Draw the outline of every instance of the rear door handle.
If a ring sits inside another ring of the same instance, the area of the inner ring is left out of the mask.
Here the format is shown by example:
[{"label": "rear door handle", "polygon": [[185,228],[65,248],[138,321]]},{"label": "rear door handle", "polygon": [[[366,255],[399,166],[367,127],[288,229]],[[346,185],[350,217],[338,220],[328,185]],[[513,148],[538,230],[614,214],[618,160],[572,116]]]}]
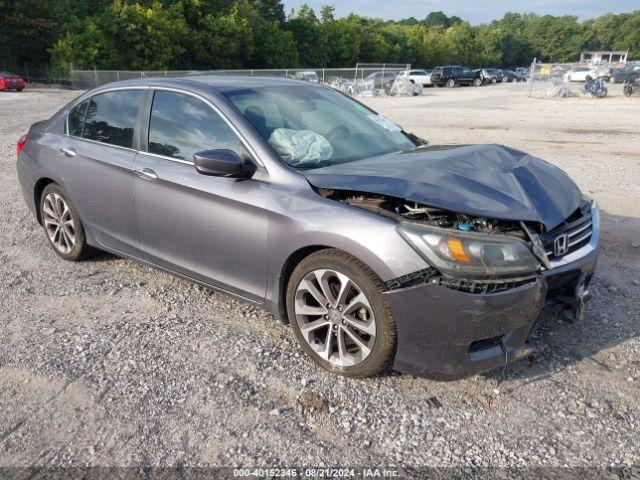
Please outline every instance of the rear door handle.
[{"label": "rear door handle", "polygon": [[135,171],[136,175],[142,178],[149,180],[154,180],[158,179],[158,175],[151,169],[147,168],[143,168],[141,169],[136,169]]},{"label": "rear door handle", "polygon": [[68,157],[72,157],[76,156],[77,153],[76,152],[73,148],[60,148],[60,150],[64,155]]}]

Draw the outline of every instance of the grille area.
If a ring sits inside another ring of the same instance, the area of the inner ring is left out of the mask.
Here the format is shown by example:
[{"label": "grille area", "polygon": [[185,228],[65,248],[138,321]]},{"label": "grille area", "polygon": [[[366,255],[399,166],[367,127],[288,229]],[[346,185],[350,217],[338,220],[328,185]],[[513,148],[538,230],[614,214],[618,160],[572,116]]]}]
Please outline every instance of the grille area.
[{"label": "grille area", "polygon": [[[557,259],[580,248],[589,243],[593,230],[592,219],[590,211],[590,205],[587,204],[580,209],[565,222],[559,226],[541,236],[542,241],[547,255],[550,260]],[[566,251],[558,253],[556,242],[560,242],[560,247],[564,243]]]}]

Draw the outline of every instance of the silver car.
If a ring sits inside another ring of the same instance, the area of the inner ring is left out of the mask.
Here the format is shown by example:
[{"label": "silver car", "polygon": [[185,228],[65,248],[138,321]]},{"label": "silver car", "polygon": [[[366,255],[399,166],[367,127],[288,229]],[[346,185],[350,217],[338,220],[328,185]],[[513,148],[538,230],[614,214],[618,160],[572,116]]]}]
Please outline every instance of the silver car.
[{"label": "silver car", "polygon": [[195,76],[171,79],[143,79],[110,84],[85,93],[45,121],[35,124],[19,142],[17,168],[24,197],[54,251],[65,260],[80,261],[101,250],[139,261],[269,309],[283,322],[290,324],[303,350],[322,368],[352,377],[370,376],[388,368],[439,378],[453,378],[498,367],[532,352],[526,341],[543,307],[561,302],[573,319],[580,320],[596,262],[599,224],[597,208],[561,170],[528,154],[500,145],[432,146],[349,97],[323,86],[288,79],[216,76]]}]

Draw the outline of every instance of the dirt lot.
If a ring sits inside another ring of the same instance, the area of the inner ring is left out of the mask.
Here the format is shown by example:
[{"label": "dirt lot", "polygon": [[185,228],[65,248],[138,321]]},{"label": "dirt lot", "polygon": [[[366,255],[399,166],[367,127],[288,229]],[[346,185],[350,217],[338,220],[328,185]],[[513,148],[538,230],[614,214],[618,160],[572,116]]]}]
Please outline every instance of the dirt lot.
[{"label": "dirt lot", "polygon": [[482,88],[429,89],[422,98],[367,99],[373,108],[433,143],[496,142],[524,149],[564,168],[601,205],[603,224],[601,261],[584,321],[573,325],[547,314],[532,340],[538,351],[535,362],[516,364],[506,370],[447,384],[393,373],[365,381],[346,380],[322,372],[304,357],[288,327],[280,325],[269,313],[138,264],[106,255],[82,264],[66,263],[53,254],[22,199],[15,173],[15,141],[31,123],[49,116],[78,93],[51,91],[0,94],[0,466],[128,465],[147,466],[206,465],[409,466],[640,466],[640,114],[640,99],[625,99],[616,85],[607,99],[540,100],[526,98],[523,84]]}]

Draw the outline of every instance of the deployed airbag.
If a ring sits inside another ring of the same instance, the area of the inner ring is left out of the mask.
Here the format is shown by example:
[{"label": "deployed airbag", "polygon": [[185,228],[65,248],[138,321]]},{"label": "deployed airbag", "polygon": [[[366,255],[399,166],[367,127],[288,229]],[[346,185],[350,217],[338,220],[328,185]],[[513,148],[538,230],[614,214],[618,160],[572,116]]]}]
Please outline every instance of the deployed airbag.
[{"label": "deployed airbag", "polygon": [[331,158],[333,154],[333,148],[327,139],[321,135],[309,130],[297,130],[281,128],[274,130],[268,141],[284,159],[285,158],[290,165],[312,162],[319,162],[327,160]]}]

